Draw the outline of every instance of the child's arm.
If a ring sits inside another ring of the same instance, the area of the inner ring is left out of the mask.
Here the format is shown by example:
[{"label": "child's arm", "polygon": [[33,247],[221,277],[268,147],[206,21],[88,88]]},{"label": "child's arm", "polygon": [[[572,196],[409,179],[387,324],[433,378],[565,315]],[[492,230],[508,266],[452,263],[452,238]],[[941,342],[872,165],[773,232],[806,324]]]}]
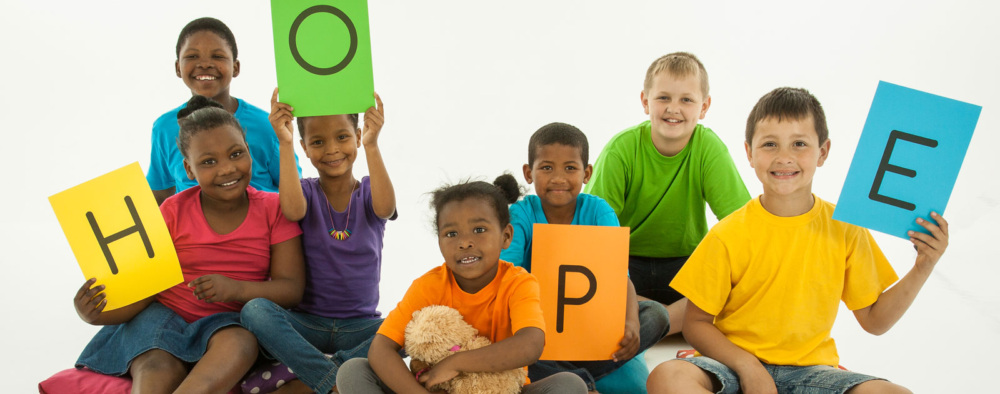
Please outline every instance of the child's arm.
[{"label": "child's arm", "polygon": [[370,367],[389,388],[398,393],[424,393],[429,392],[416,381],[398,353],[401,348],[396,342],[381,334],[376,334],[371,343],[368,354]]},{"label": "child's arm", "polygon": [[378,146],[378,137],[384,123],[384,107],[379,95],[375,92],[376,106],[368,109],[364,115],[364,127],[362,137],[362,142],[365,149],[370,181],[373,209],[375,214],[382,219],[389,219],[396,211],[396,201],[394,189]]},{"label": "child's arm", "polygon": [[105,285],[93,286],[96,282],[96,278],[89,278],[78,291],[74,299],[74,305],[78,314],[83,321],[92,325],[112,325],[121,324],[129,321],[153,302],[156,296],[152,296],[129,305],[113,310],[105,312],[104,309],[107,304],[106,296],[104,292]]},{"label": "child's arm", "polygon": [[187,285],[193,288],[196,297],[207,302],[230,302],[235,301],[245,303],[255,298],[266,298],[285,308],[295,307],[301,301],[305,284],[305,270],[300,235],[290,239],[271,246],[270,271],[270,280],[259,282],[234,280],[222,275],[216,274],[205,275],[194,280]]},{"label": "child's arm", "polygon": [[628,360],[635,356],[640,344],[640,327],[637,296],[632,281],[627,278],[627,296],[625,330],[624,336],[620,343],[621,348],[613,354],[613,361]]},{"label": "child's arm", "polygon": [[914,266],[899,282],[881,294],[873,305],[854,311],[855,317],[863,328],[868,332],[876,335],[880,335],[888,331],[902,316],[910,306],[948,245],[948,222],[936,212],[932,212],[931,216],[938,224],[920,218],[916,219],[917,223],[930,231],[930,235],[919,232],[909,231],[910,239],[918,253]]},{"label": "child's arm", "polygon": [[688,342],[702,354],[720,362],[736,372],[740,381],[740,387],[744,393],[777,393],[774,381],[758,359],[750,353],[735,345],[718,330],[713,324],[715,316],[708,313],[689,301],[685,315],[683,335]]},{"label": "child's arm", "polygon": [[279,193],[279,199],[282,212],[287,219],[294,222],[301,220],[306,215],[307,202],[302,191],[297,164],[295,158],[293,143],[294,139],[292,107],[287,104],[278,102],[278,88],[275,88],[271,99],[271,110],[269,119],[279,141],[280,170]]},{"label": "child's arm", "polygon": [[539,358],[542,352],[545,340],[543,331],[536,327],[526,327],[519,330],[512,336],[483,348],[469,351],[459,352],[447,357],[421,376],[419,380],[426,387],[431,387],[454,378],[460,372],[497,372],[526,366],[535,363]]}]

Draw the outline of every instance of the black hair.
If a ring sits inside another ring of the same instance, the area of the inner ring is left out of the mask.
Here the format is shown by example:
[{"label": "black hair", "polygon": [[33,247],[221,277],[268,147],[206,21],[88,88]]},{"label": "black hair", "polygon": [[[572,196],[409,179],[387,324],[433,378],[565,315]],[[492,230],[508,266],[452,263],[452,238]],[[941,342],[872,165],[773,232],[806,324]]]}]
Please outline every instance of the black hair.
[{"label": "black hair", "polygon": [[194,95],[188,102],[186,106],[177,113],[179,128],[177,140],[177,146],[181,153],[185,157],[192,136],[202,131],[226,125],[232,126],[240,131],[245,141],[245,132],[239,122],[234,116],[224,109],[223,105],[209,98],[199,95]]},{"label": "black hair", "polygon": [[433,191],[431,205],[435,212],[435,229],[439,223],[441,210],[447,203],[477,198],[490,203],[495,211],[501,227],[506,227],[510,222],[510,215],[508,205],[516,202],[521,195],[522,191],[515,178],[509,174],[505,174],[496,178],[493,184],[482,181],[464,181],[454,185],[444,186]]},{"label": "black hair", "polygon": [[[309,117],[297,117],[296,122],[300,136],[300,138],[304,139],[305,135],[304,119]],[[359,113],[352,113],[350,114],[345,114],[349,119],[352,123],[354,128],[353,130],[357,130],[359,125]]]},{"label": "black hair", "polygon": [[747,120],[745,138],[747,144],[751,144],[758,123],[768,118],[774,118],[780,122],[786,120],[801,120],[811,115],[813,119],[815,129],[820,145],[828,140],[828,129],[823,108],[817,98],[804,88],[779,87],[762,96],[753,108]]},{"label": "black hair", "polygon": [[179,34],[176,46],[176,55],[179,60],[180,52],[183,45],[187,38],[196,33],[203,31],[209,31],[217,35],[225,40],[231,49],[234,62],[238,57],[238,51],[235,37],[231,30],[221,21],[215,18],[209,17],[203,17],[194,20],[185,25]]},{"label": "black hair", "polygon": [[589,164],[589,145],[586,135],[576,127],[565,123],[553,122],[539,128],[531,137],[529,141],[528,152],[528,166],[533,166],[537,150],[542,146],[559,143],[558,144],[579,148],[581,153],[581,158],[585,167]]}]

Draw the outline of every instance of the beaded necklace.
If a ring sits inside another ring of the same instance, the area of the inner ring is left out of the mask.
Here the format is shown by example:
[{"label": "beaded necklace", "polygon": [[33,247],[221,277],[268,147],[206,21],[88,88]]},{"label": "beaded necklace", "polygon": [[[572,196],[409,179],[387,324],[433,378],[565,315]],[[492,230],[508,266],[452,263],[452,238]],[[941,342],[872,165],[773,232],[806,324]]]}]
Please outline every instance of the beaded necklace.
[{"label": "beaded necklace", "polygon": [[[351,196],[347,209],[347,222],[345,223],[344,230],[336,230],[335,225],[333,219],[334,218],[333,213],[332,206],[328,203],[328,209],[330,216],[330,221],[331,225],[329,233],[335,240],[342,241],[347,240],[351,236],[351,232],[348,228],[350,219],[351,209],[353,199]],[[352,188],[350,194],[352,197],[354,188]],[[359,184],[356,180],[355,187]]]}]

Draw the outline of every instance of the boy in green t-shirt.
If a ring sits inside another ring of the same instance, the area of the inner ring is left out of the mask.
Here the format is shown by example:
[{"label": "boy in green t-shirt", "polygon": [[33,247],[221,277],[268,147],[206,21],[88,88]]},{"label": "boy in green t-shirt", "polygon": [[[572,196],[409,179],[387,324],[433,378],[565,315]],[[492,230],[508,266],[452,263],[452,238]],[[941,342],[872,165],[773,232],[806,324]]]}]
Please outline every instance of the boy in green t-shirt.
[{"label": "boy in green t-shirt", "polygon": [[671,323],[670,334],[681,331],[686,301],[668,285],[708,230],[705,208],[706,201],[715,215],[720,220],[749,201],[750,197],[726,147],[712,130],[698,123],[705,115],[711,103],[707,73],[701,62],[692,53],[676,52],[664,56],[653,62],[647,71],[640,99],[649,120],[621,132],[610,140],[596,161],[593,176],[584,192],[604,198],[615,211],[621,224],[630,228],[630,254],[629,271],[639,297],[656,300],[666,305]]}]

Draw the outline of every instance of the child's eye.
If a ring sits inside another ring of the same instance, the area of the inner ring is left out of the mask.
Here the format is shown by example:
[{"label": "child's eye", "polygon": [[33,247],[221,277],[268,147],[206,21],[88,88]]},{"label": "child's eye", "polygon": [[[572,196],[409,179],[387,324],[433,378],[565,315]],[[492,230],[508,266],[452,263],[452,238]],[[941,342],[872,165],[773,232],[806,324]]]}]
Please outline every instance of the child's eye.
[{"label": "child's eye", "polygon": [[486,232],[486,228],[482,227],[477,227],[472,231],[475,233],[482,233]]},{"label": "child's eye", "polygon": [[775,145],[775,143],[773,142],[765,142],[760,146],[765,147],[774,147]]},{"label": "child's eye", "polygon": [[343,140],[347,140],[349,137],[348,135],[344,134],[338,136],[338,140],[343,141]]},{"label": "child's eye", "polygon": [[457,236],[457,232],[453,231],[448,231],[443,234],[444,237],[449,238],[453,238]]},{"label": "child's eye", "polygon": [[216,160],[214,159],[207,159],[200,162],[204,165],[214,165],[216,162]]},{"label": "child's eye", "polygon": [[544,166],[540,167],[541,170],[546,171],[551,171],[553,167],[545,165],[547,166]]},{"label": "child's eye", "polygon": [[323,141],[321,140],[315,140],[311,142],[310,145],[317,146],[322,145]]},{"label": "child's eye", "polygon": [[232,159],[238,158],[238,157],[242,156],[244,152],[240,150],[241,151],[236,151],[231,154],[230,157]]},{"label": "child's eye", "polygon": [[568,166],[564,169],[567,171],[575,171],[577,168],[574,166]]},{"label": "child's eye", "polygon": [[804,141],[797,141],[793,144],[797,147],[803,147],[807,145]]},{"label": "child's eye", "polygon": [[686,102],[693,102],[693,100],[689,98],[684,98],[683,101]]}]

